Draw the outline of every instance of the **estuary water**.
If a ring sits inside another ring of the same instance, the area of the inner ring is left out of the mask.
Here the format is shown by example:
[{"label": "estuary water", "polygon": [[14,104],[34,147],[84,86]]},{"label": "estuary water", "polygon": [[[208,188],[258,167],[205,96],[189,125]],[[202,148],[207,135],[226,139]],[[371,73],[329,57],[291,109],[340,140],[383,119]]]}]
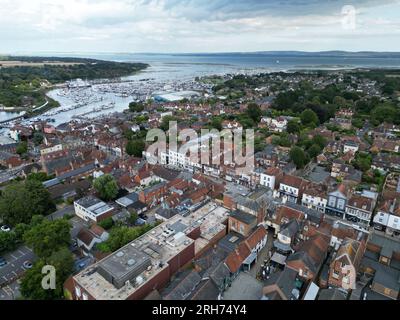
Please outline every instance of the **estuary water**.
[{"label": "estuary water", "polygon": [[[150,96],[153,92],[183,90],[188,90],[187,83],[198,77],[212,75],[247,73],[247,74],[264,72],[323,69],[328,70],[359,68],[400,68],[400,54],[354,54],[332,53],[316,54],[296,52],[266,53],[189,54],[130,54],[126,53],[114,54],[69,54],[57,53],[50,56],[62,56],[81,57],[123,62],[141,62],[149,64],[148,68],[134,75],[122,78],[131,82],[118,85],[95,85],[89,88],[83,88],[69,92],[64,92],[60,89],[50,91],[48,95],[59,102],[62,107],[36,118],[45,119],[54,119],[54,124],[57,125],[80,117],[89,118],[121,111],[128,107],[129,102],[139,97]],[[68,110],[68,107],[75,106],[80,98],[87,102],[77,109]],[[12,118],[16,115],[4,112],[0,114],[0,119]],[[58,113],[54,111],[63,111]]]}]

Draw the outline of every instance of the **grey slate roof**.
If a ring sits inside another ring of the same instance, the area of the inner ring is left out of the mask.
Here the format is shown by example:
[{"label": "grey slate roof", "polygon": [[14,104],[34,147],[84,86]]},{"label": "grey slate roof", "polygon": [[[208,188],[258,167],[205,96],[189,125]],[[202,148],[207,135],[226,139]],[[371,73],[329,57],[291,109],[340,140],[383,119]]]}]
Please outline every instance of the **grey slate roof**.
[{"label": "grey slate roof", "polygon": [[253,215],[239,210],[234,210],[230,215],[236,219],[247,224],[250,224],[256,221],[256,216]]}]

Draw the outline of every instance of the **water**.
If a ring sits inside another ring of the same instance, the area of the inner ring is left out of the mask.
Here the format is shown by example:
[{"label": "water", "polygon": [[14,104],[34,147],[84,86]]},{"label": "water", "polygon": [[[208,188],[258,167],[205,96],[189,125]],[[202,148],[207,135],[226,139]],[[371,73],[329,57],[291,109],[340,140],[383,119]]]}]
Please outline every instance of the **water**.
[{"label": "water", "polygon": [[[302,69],[331,69],[329,70],[352,68],[386,68],[393,67],[400,68],[400,54],[337,54],[333,53],[327,54],[283,53],[211,54],[73,54],[53,54],[53,56],[72,56],[124,62],[142,62],[151,65],[147,69],[137,74],[123,78],[132,82],[124,85],[131,94],[127,97],[121,97],[112,93],[101,93],[101,86],[95,86],[83,90],[83,95],[103,97],[102,101],[91,103],[78,109],[65,112],[52,116],[41,116],[42,119],[51,118],[55,119],[55,125],[70,121],[74,116],[88,113],[94,108],[115,103],[114,108],[91,114],[94,117],[126,109],[131,101],[137,97],[136,93],[141,92],[149,97],[153,93],[172,87],[186,89],[181,87],[187,82],[201,76],[243,73],[252,73],[295,70]],[[60,89],[50,91],[48,95],[59,102],[62,107],[73,105],[74,101],[70,95],[60,96]],[[0,119],[6,116],[12,118],[15,114],[0,113]]]}]

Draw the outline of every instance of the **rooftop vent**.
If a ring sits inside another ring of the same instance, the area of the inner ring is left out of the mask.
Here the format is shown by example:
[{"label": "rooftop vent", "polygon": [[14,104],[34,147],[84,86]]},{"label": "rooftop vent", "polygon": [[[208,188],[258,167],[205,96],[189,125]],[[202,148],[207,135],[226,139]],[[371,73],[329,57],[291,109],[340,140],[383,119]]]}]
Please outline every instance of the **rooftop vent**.
[{"label": "rooftop vent", "polygon": [[132,266],[137,262],[133,259],[129,259],[127,262],[128,266]]}]

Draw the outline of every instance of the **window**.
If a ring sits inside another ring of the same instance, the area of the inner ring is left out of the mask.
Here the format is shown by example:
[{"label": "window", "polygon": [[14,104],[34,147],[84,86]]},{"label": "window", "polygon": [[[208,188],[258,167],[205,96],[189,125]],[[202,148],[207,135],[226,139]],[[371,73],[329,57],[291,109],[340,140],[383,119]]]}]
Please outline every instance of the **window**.
[{"label": "window", "polygon": [[337,204],[337,208],[340,209],[344,209],[345,205],[345,200],[341,199],[339,199]]},{"label": "window", "polygon": [[87,294],[83,293],[82,296],[83,300],[88,300],[88,298]]},{"label": "window", "polygon": [[75,293],[77,297],[80,297],[81,295],[81,291],[79,287],[75,287]]}]

